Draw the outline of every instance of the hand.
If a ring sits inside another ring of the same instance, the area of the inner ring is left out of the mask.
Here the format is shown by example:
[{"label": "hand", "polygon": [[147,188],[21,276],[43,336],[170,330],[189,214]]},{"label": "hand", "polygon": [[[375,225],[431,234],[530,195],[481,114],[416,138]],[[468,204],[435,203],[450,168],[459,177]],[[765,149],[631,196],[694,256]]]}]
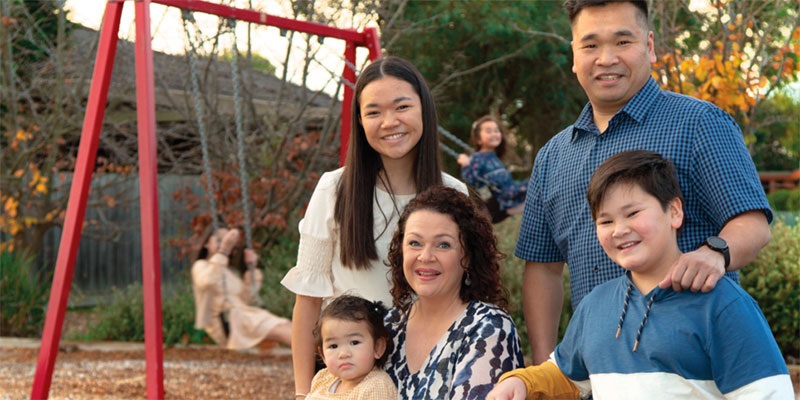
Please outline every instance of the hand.
[{"label": "hand", "polygon": [[220,245],[219,252],[227,256],[229,256],[235,246],[239,243],[240,239],[240,232],[236,229],[231,229],[222,237]]},{"label": "hand", "polygon": [[244,250],[244,261],[246,266],[253,266],[257,265],[258,261],[258,256],[254,250],[248,248]]},{"label": "hand", "polygon": [[462,153],[461,155],[460,153],[457,159],[457,163],[463,167],[469,165],[470,161],[471,161],[471,157],[467,155]]},{"label": "hand", "polygon": [[659,287],[663,289],[672,286],[674,291],[681,291],[684,289],[689,289],[694,292],[702,291],[707,292],[713,290],[717,283],[725,275],[724,259],[723,255],[705,246],[700,246],[697,250],[687,253],[682,254],[676,262],[671,268],[666,277],[659,283]]},{"label": "hand", "polygon": [[524,381],[517,377],[510,377],[497,384],[487,395],[486,400],[525,400],[527,395],[527,390]]}]

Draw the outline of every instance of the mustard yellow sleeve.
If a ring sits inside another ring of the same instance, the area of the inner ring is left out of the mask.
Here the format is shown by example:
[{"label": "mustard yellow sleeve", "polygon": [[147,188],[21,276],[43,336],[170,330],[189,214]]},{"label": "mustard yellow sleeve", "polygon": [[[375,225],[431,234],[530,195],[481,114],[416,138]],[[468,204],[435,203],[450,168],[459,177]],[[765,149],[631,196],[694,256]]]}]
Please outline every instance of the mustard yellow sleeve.
[{"label": "mustard yellow sleeve", "polygon": [[544,362],[542,364],[525,368],[520,368],[504,373],[497,382],[501,382],[509,377],[517,377],[523,380],[526,386],[527,400],[550,399],[580,399],[580,393],[578,389],[559,369],[553,362]]}]

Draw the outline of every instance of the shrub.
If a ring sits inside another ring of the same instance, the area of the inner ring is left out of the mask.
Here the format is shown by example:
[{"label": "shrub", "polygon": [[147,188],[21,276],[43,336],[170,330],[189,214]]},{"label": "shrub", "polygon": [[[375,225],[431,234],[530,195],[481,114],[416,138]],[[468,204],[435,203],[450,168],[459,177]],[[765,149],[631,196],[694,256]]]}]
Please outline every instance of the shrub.
[{"label": "shrub", "polygon": [[767,195],[768,200],[773,210],[780,211],[800,212],[800,188],[790,190],[788,189],[784,189],[776,191]]},{"label": "shrub", "polygon": [[[494,226],[499,248],[506,256],[502,263],[503,267],[502,275],[504,283],[509,291],[509,311],[517,327],[522,343],[523,352],[526,357],[530,356],[530,348],[522,305],[523,281],[523,275],[525,267],[525,261],[513,256],[522,220],[521,216],[513,216]],[[564,303],[562,309],[558,338],[562,338],[572,314],[570,299],[568,270],[565,265],[565,270],[563,282],[564,286]]]},{"label": "shrub", "polygon": [[[142,289],[142,285],[130,285],[126,289],[113,289],[113,299],[109,305],[98,310],[98,322],[90,327],[85,335],[79,335],[76,339],[89,340],[144,341],[144,319]],[[162,299],[162,325],[163,343],[169,345],[195,343],[206,343],[211,342],[205,332],[194,329],[194,305],[190,286],[187,281],[183,284],[178,285],[165,292],[170,293]]]},{"label": "shrub", "polygon": [[262,250],[260,254],[260,263],[263,268],[264,278],[260,292],[261,299],[265,302],[260,306],[276,315],[291,318],[295,299],[295,295],[279,283],[286,274],[296,263],[299,240],[299,235],[296,222],[288,226],[292,227],[276,239],[276,243]]},{"label": "shrub", "polygon": [[40,336],[44,321],[48,298],[49,288],[49,279],[43,278],[32,271],[33,257],[20,252],[1,252],[0,257],[0,334],[5,336],[34,337]]},{"label": "shrub", "polygon": [[756,299],[769,323],[776,340],[784,356],[800,357],[800,225],[789,226],[777,220],[772,227],[772,239],[768,246],[761,251],[755,261],[741,271],[741,282],[743,287]]}]

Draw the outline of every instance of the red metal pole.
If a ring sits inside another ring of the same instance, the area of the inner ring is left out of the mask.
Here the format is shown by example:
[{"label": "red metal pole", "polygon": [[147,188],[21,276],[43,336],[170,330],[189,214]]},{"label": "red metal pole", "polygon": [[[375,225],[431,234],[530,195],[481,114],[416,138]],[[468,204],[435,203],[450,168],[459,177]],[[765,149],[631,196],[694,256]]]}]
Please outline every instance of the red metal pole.
[{"label": "red metal pole", "polygon": [[354,69],[356,61],[356,44],[347,41],[344,53],[345,64],[344,69],[342,74],[344,87],[344,92],[343,101],[341,109],[340,155],[340,165],[344,165],[347,153],[351,130],[351,116],[355,82],[356,82],[356,72]]},{"label": "red metal pole", "polygon": [[54,365],[58,352],[58,348],[77,255],[91,181],[94,168],[116,50],[123,2],[110,2],[106,6],[98,47],[74,174],[57,258],[37,365],[32,388],[31,399],[48,399]]},{"label": "red metal pole", "polygon": [[144,318],[145,340],[146,384],[148,399],[164,399],[163,376],[163,351],[161,301],[160,247],[158,213],[155,100],[154,91],[153,56],[151,45],[150,22],[150,0],[140,0],[135,3],[136,37],[135,50],[137,107],[141,230]]},{"label": "red metal pole", "polygon": [[368,48],[369,52],[368,58],[372,61],[374,61],[382,57],[382,49],[380,43],[380,37],[375,27],[366,27],[363,32],[364,38],[364,45]]}]

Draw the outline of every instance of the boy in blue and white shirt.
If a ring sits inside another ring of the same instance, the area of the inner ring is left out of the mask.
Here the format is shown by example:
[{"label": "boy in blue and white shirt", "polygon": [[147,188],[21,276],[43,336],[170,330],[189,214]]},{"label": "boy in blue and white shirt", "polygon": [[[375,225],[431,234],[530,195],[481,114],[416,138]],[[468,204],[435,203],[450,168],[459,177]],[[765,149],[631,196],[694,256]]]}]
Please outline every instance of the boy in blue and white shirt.
[{"label": "boy in blue and white shirt", "polygon": [[704,399],[795,399],[787,368],[768,325],[756,302],[737,284],[727,277],[720,280],[715,290],[705,293],[662,289],[657,286],[681,254],[677,244],[678,232],[684,221],[683,201],[673,164],[657,153],[635,149],[612,156],[597,169],[590,180],[587,195],[598,239],[607,255],[626,270],[626,275],[596,287],[578,306],[564,337],[548,361],[539,365],[507,372],[487,398],[491,400],[557,398],[670,399],[681,398]]}]

